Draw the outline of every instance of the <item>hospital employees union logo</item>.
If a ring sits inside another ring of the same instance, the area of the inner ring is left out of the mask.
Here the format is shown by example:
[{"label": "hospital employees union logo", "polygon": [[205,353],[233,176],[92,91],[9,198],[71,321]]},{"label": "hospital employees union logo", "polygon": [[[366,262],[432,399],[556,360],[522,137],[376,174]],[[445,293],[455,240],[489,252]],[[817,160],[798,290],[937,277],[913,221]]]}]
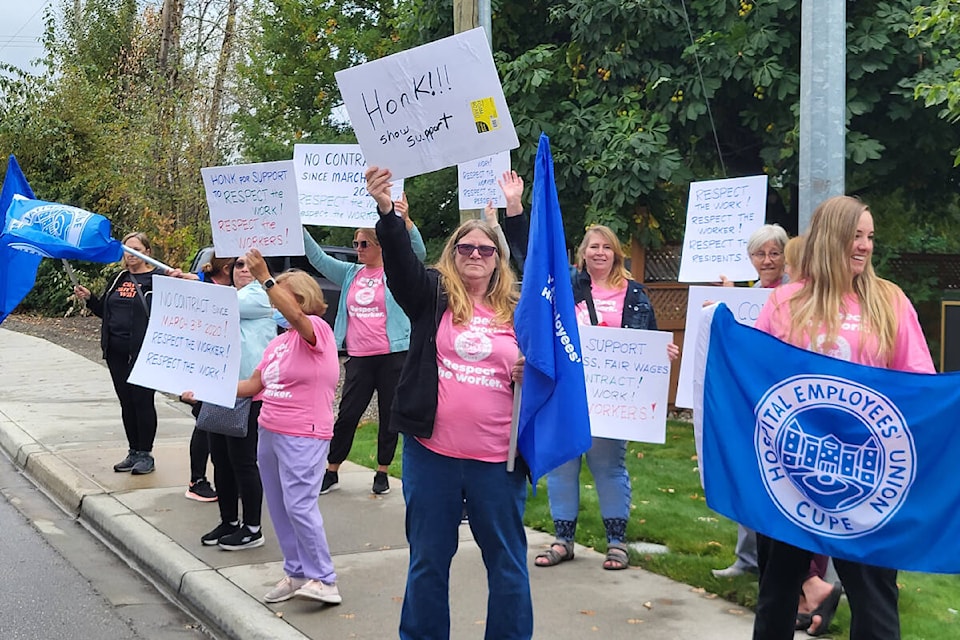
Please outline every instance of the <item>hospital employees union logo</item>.
[{"label": "hospital employees union logo", "polygon": [[902,413],[889,399],[875,390],[847,379],[823,375],[799,375],[780,382],[768,390],[756,407],[755,448],[766,490],[770,498],[788,519],[807,531],[834,538],[856,538],[878,529],[893,516],[904,502],[915,477],[915,449],[912,435]]},{"label": "hospital employees union logo", "polygon": [[457,353],[464,361],[471,362],[476,362],[487,358],[492,352],[492,343],[489,337],[483,333],[471,331],[464,331],[457,336],[454,343],[454,348]]}]

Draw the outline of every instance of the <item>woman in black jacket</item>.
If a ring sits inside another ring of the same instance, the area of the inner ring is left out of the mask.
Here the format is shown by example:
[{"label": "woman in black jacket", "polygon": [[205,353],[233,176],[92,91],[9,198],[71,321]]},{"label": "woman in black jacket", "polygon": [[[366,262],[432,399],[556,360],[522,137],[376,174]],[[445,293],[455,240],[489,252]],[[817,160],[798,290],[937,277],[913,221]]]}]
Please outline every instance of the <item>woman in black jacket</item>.
[{"label": "woman in black jacket", "polygon": [[[578,270],[573,279],[573,291],[579,324],[649,330],[658,330],[652,305],[643,286],[632,279],[624,264],[624,254],[617,236],[607,226],[593,225],[587,229],[578,251]],[[625,461],[627,441],[595,437],[585,457],[595,481],[602,519],[606,530],[608,547],[603,569],[614,570],[627,568],[626,529],[631,500],[631,484]],[[555,542],[535,559],[536,566],[547,567],[572,559],[579,501],[581,459],[577,457],[548,474],[548,492],[556,536]],[[679,356],[679,348],[671,343],[667,349],[671,360]]]},{"label": "woman in black jacket", "polygon": [[[131,472],[136,475],[152,473],[155,467],[152,451],[157,429],[157,415],[154,403],[155,390],[128,383],[127,380],[132,370],[146,334],[149,318],[153,276],[158,274],[197,280],[197,275],[176,269],[166,272],[129,253],[124,253],[124,262],[127,267],[116,276],[101,298],[94,296],[87,287],[76,285],[73,292],[80,298],[86,300],[91,310],[103,320],[101,330],[101,346],[121,407],[122,420],[129,447],[127,456],[113,467],[115,472]],[[151,251],[150,241],[143,233],[133,232],[123,237],[123,245],[148,256]]]}]

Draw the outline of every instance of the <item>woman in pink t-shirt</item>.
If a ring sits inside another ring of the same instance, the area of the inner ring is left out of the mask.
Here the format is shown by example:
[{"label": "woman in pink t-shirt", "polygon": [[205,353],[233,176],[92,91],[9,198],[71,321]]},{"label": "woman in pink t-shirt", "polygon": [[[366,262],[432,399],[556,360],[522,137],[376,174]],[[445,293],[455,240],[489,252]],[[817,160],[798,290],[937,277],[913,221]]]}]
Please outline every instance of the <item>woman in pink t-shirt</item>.
[{"label": "woman in pink t-shirt", "polygon": [[[814,212],[803,251],[798,282],[778,287],[771,295],[757,319],[755,327],[796,346],[857,363],[906,371],[934,373],[933,363],[912,305],[897,285],[876,276],[871,265],[874,227],[871,211],[856,198],[837,196],[822,203]],[[754,634],[755,640],[793,639],[796,619],[798,590],[808,571],[812,553],[757,533],[760,579]],[[834,564],[848,596],[852,612],[850,640],[900,638],[897,571],[836,558]],[[812,616],[811,635],[825,634],[830,621],[817,613]]]},{"label": "woman in pink t-shirt", "polygon": [[394,214],[390,188],[390,172],[373,167],[367,170],[367,185],[378,206],[377,235],[381,244],[388,285],[412,323],[411,342],[393,405],[391,424],[403,434],[403,488],[410,559],[399,630],[400,639],[447,639],[450,633],[449,596],[449,567],[458,547],[461,513],[466,499],[470,527],[487,567],[488,599],[484,637],[499,640],[519,640],[533,637],[533,614],[526,559],[526,537],[523,521],[527,480],[522,465],[512,472],[506,471],[513,398],[513,382],[522,372],[512,318],[518,297],[514,277],[497,234],[485,221],[473,220],[463,223],[448,240],[435,267],[427,268],[416,258],[402,220]]},{"label": "woman in pink t-shirt", "polygon": [[[577,254],[578,270],[572,281],[578,324],[649,330],[658,330],[654,310],[644,287],[632,279],[625,266],[625,256],[619,240],[609,227],[595,224],[586,230]],[[593,438],[591,448],[584,456],[594,478],[601,514],[607,537],[607,554],[602,566],[608,570],[622,570],[629,566],[626,542],[626,530],[631,504],[631,484],[626,462],[627,441],[608,438]],[[580,456],[549,472],[547,479],[549,498],[556,538],[550,547],[536,557],[535,566],[549,567],[574,558],[573,548],[580,506]],[[674,360],[679,356],[679,348],[671,342],[667,350],[669,359]]]},{"label": "woman in pink t-shirt", "polygon": [[291,328],[271,341],[250,378],[238,384],[238,397],[258,396],[263,400],[259,420],[258,460],[264,495],[284,560],[285,577],[263,597],[269,603],[281,602],[296,596],[331,604],[340,604],[341,598],[318,504],[318,499],[333,428],[333,400],[339,376],[338,355],[332,328],[321,318],[326,309],[322,291],[312,277],[304,271],[290,270],[273,279],[259,251],[253,249],[244,257],[249,270],[266,291],[271,303],[289,323]]}]

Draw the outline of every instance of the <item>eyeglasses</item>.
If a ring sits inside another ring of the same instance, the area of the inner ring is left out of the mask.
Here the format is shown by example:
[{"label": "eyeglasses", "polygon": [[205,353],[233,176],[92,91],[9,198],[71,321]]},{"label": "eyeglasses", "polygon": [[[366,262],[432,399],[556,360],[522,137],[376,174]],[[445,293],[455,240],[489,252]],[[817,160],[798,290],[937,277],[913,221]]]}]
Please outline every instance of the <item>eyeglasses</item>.
[{"label": "eyeglasses", "polygon": [[462,256],[468,257],[472,255],[474,251],[477,251],[481,257],[487,258],[492,256],[497,252],[497,248],[495,246],[458,243],[455,247],[458,253]]},{"label": "eyeglasses", "polygon": [[365,249],[372,245],[373,243],[367,240],[362,240],[358,241],[354,240],[352,244],[355,249],[361,248]]},{"label": "eyeglasses", "polygon": [[752,258],[759,260],[764,260],[769,257],[770,259],[775,261],[779,259],[783,256],[783,253],[779,251],[774,251],[766,252],[759,251],[761,252],[755,252],[750,254]]},{"label": "eyeglasses", "polygon": [[236,260],[234,263],[234,268],[238,268],[241,269],[247,266],[244,260]]}]

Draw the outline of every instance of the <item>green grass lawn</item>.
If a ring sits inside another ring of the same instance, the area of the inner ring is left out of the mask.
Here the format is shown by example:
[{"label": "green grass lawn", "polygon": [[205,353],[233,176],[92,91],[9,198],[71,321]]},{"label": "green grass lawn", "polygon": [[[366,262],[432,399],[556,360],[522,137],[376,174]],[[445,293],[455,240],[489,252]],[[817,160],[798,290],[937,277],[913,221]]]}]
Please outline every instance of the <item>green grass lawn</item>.
[{"label": "green grass lawn", "polygon": [[[707,508],[700,483],[691,424],[679,421],[669,421],[665,444],[630,443],[627,455],[633,490],[632,516],[628,525],[628,540],[665,544],[671,552],[661,555],[632,555],[631,563],[683,583],[702,588],[728,600],[750,607],[756,603],[757,583],[755,578],[747,576],[734,579],[715,579],[709,570],[728,566],[733,561],[736,538],[736,524]],[[903,640],[941,640],[960,637],[960,576],[900,572],[901,592],[900,608]],[[605,553],[606,539],[590,474],[584,463],[581,475],[582,488],[577,542]],[[528,526],[553,533],[545,479],[540,479],[536,497],[530,492],[525,519]],[[368,422],[359,429],[349,460],[372,468],[376,466],[376,425]],[[848,639],[849,607],[843,602],[832,625],[836,639]],[[400,478],[401,466],[399,452],[390,468],[390,474]]]}]

